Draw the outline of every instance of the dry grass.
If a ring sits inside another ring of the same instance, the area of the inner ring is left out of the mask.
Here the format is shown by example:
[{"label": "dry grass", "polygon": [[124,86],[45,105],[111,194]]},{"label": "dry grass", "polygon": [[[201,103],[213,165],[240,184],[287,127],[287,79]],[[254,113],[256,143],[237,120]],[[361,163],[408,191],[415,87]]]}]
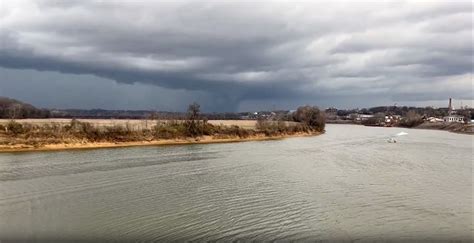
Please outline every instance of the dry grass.
[{"label": "dry grass", "polygon": [[84,143],[111,142],[119,143],[128,142],[150,141],[168,139],[178,139],[199,138],[205,136],[211,136],[217,139],[246,138],[260,136],[273,137],[316,132],[314,129],[302,123],[269,121],[221,120],[208,122],[193,120],[186,121],[180,120],[160,120],[156,121],[146,120],[78,119],[25,119],[16,121],[6,120],[0,120],[0,145],[16,145],[21,144],[37,146],[43,146],[48,144],[75,143],[79,142]]},{"label": "dry grass", "polygon": [[[126,119],[77,119],[78,121],[83,122],[89,123],[95,127],[112,127],[121,126],[125,127],[127,126],[134,130],[152,129],[158,122],[163,123],[167,120],[158,120],[160,121],[152,120]],[[39,125],[39,126],[55,124],[63,126],[69,125],[72,119],[19,119],[14,121],[19,123],[26,124]],[[256,120],[209,120],[208,123],[215,125],[234,126],[238,126],[245,129],[254,129],[256,125]],[[6,125],[11,120],[7,119],[0,119],[0,125]]]},{"label": "dry grass", "polygon": [[[132,130],[137,130],[152,129],[158,122],[165,123],[167,120],[158,120],[160,121],[152,120],[126,119],[76,119],[79,121],[88,123],[95,127],[114,127],[119,126],[128,127]],[[226,126],[238,126],[245,129],[256,129],[257,120],[209,120],[208,123],[217,126],[221,125]],[[69,125],[72,119],[17,119],[16,122],[24,124],[39,125],[39,126],[55,124],[63,126]],[[0,125],[6,125],[11,120],[7,119],[0,119]],[[292,122],[284,122],[288,125],[296,124],[298,123]]]}]

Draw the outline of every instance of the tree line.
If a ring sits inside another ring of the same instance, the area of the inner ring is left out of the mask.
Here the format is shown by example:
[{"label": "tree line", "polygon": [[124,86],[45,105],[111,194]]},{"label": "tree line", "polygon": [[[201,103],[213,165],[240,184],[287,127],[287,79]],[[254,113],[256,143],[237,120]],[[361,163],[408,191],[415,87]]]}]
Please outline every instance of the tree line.
[{"label": "tree line", "polygon": [[29,104],[21,102],[17,100],[4,97],[0,97],[0,118],[7,119],[13,119],[36,118],[49,118],[51,115],[50,111],[45,109],[39,109]]}]

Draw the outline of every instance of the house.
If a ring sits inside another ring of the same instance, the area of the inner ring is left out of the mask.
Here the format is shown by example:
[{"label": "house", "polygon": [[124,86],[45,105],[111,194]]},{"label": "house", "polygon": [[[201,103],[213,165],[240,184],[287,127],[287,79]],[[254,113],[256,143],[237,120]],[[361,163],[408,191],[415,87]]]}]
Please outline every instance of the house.
[{"label": "house", "polygon": [[451,123],[464,123],[464,118],[463,116],[455,115],[448,115],[450,116],[446,116],[443,118],[444,122]]},{"label": "house", "polygon": [[347,114],[346,119],[348,119],[356,121],[365,121],[369,119],[370,118],[374,117],[374,115],[360,114],[356,113],[352,113],[348,115]]},{"label": "house", "polygon": [[402,117],[401,115],[392,115],[393,120],[399,121],[403,118]]},{"label": "house", "polygon": [[375,116],[373,115],[363,114],[359,114],[358,119],[359,117],[359,119],[364,121],[370,119],[368,118],[372,118]]}]

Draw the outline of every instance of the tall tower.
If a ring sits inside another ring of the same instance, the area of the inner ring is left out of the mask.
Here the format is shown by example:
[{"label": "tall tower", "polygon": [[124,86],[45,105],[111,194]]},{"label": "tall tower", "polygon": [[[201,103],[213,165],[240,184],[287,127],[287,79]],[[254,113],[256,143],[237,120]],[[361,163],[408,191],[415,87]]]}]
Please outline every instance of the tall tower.
[{"label": "tall tower", "polygon": [[449,115],[451,115],[453,110],[452,105],[452,98],[449,98],[448,114]]}]

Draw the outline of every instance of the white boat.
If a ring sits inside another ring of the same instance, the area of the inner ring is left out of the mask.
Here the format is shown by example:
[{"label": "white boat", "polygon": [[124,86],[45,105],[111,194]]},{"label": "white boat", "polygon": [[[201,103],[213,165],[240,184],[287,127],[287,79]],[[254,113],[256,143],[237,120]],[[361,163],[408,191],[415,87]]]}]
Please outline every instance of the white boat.
[{"label": "white boat", "polygon": [[386,141],[389,143],[397,143],[397,140],[393,138],[390,138]]}]

